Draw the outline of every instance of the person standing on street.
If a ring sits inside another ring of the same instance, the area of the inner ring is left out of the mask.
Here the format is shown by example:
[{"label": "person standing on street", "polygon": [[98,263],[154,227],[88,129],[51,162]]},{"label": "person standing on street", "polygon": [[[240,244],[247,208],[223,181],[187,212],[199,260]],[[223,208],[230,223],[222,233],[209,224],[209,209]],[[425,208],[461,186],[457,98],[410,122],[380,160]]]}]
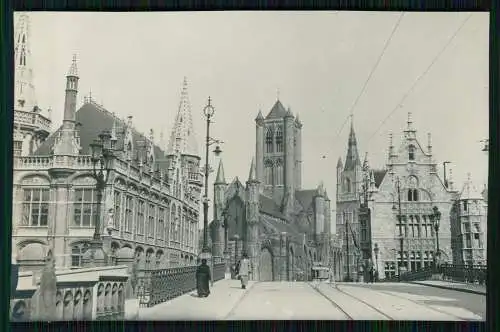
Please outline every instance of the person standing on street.
[{"label": "person standing on street", "polygon": [[251,266],[250,268],[250,262],[246,253],[244,253],[242,259],[239,263],[238,274],[241,284],[242,289],[246,289],[246,287],[248,283]]},{"label": "person standing on street", "polygon": [[196,273],[196,280],[198,296],[201,297],[207,297],[210,293],[209,287],[209,283],[211,280],[211,275],[209,265],[208,267],[206,258],[201,260],[201,265],[198,266]]}]

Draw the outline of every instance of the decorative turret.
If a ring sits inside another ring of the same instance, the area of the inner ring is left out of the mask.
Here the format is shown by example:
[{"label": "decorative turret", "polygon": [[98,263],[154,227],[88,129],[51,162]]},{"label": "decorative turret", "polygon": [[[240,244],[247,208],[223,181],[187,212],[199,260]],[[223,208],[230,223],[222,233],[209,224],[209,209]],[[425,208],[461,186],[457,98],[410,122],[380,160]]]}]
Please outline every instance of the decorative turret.
[{"label": "decorative turret", "polygon": [[295,197],[294,172],[295,158],[294,154],[295,150],[294,145],[295,136],[294,119],[290,108],[288,108],[284,117],[284,157],[285,161],[284,166],[284,193],[282,203],[282,210],[285,215],[290,215],[294,209]]},{"label": "decorative turret", "polygon": [[315,228],[314,232],[318,241],[320,234],[324,233],[325,229],[325,200],[324,196],[325,192],[323,183],[322,182],[318,185],[314,199],[314,211],[315,215],[314,219],[315,223],[314,228]]},{"label": "decorative turret", "polygon": [[14,42],[15,72],[14,110],[30,112],[34,110],[37,105],[36,100],[35,90],[33,82],[33,74],[30,39],[30,22],[29,17],[25,12],[18,15],[19,16],[15,30]]},{"label": "decorative turret", "polygon": [[79,80],[77,66],[76,55],[74,55],[73,60],[66,77],[66,88],[64,112],[63,122],[62,127],[58,135],[54,144],[53,151],[54,155],[78,155],[80,150],[79,139],[76,129],[76,107],[78,88],[78,82]]},{"label": "decorative turret", "polygon": [[224,251],[224,209],[226,208],[225,197],[225,193],[227,186],[224,175],[224,171],[223,164],[222,160],[220,160],[218,169],[216,179],[214,183],[214,207],[213,212],[214,216],[213,221],[214,219],[213,226],[214,228],[212,233],[214,237],[212,242],[213,248],[213,255],[216,257],[223,257]]},{"label": "decorative turret", "polygon": [[416,131],[413,126],[412,114],[413,113],[409,112],[408,113],[407,127],[405,131],[404,130],[405,138],[408,140],[415,140],[416,138]]},{"label": "decorative turret", "polygon": [[256,177],[255,166],[255,160],[252,158],[251,166],[248,179],[246,183],[246,218],[248,227],[245,246],[253,267],[253,276],[257,277],[258,260],[260,252],[259,243],[259,230],[258,225],[260,220],[259,217],[259,182]]}]

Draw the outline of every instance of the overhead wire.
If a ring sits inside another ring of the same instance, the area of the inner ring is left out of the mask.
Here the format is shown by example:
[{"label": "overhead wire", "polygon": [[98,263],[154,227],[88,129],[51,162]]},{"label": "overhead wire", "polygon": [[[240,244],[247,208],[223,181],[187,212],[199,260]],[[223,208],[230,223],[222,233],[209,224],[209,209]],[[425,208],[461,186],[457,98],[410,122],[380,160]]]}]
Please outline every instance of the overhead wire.
[{"label": "overhead wire", "polygon": [[355,108],[358,102],[361,98],[365,91],[367,86],[371,79],[374,73],[378,67],[389,45],[403,18],[405,13],[402,12],[394,26],[389,36],[386,40],[384,44],[383,48],[371,70],[361,89],[354,102],[351,106],[349,110],[348,114],[334,139],[335,143],[336,142],[347,122],[349,118],[352,118]]},{"label": "overhead wire", "polygon": [[455,32],[444,46],[438,53],[434,58],[430,64],[423,73],[419,75],[410,88],[403,96],[392,111],[387,115],[379,126],[374,132],[368,139],[368,143],[370,143],[372,138],[376,135],[386,122],[398,109],[402,107],[402,105],[408,96],[411,94],[418,83],[430,70],[455,38],[461,30],[465,25],[468,20],[472,17],[471,13],[461,24]]}]

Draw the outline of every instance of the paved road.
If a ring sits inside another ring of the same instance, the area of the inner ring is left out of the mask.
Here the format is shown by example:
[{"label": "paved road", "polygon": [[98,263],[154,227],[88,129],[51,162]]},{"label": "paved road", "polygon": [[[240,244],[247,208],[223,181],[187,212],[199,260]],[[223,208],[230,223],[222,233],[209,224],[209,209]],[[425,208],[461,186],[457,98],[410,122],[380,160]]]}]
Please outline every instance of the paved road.
[{"label": "paved road", "polygon": [[215,284],[209,298],[197,298],[194,292],[150,308],[140,310],[138,319],[147,320],[305,320],[457,320],[484,320],[486,310],[485,296],[412,284],[387,283],[373,284],[348,284],[338,283],[337,288],[325,283],[317,284],[294,282],[251,282],[246,290],[241,289],[237,280],[222,280]]}]

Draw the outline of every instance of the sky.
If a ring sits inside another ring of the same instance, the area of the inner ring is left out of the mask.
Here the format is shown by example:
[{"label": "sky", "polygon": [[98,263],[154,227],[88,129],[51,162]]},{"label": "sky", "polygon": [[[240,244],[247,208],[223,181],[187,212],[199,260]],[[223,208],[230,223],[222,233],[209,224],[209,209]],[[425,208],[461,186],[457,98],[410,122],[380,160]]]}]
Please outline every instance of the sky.
[{"label": "sky", "polygon": [[[210,95],[216,110],[211,136],[224,141],[222,157],[227,183],[237,176],[243,181],[247,180],[251,159],[255,152],[255,118],[260,108],[266,116],[277,98],[295,114],[299,114],[302,122],[303,166],[303,188],[315,188],[322,180],[335,208],[336,164],[339,157],[345,159],[350,122],[344,125],[351,109],[361,158],[368,152],[370,166],[383,168],[387,159],[388,133],[393,132],[396,147],[406,124],[407,113],[411,112],[419,140],[426,147],[428,131],[432,134],[434,156],[439,165],[450,160],[456,187],[461,188],[469,171],[475,184],[481,189],[487,181],[487,156],[480,141],[488,136],[488,97],[489,13],[433,13],[300,11],[244,12],[225,12],[78,13],[46,12],[31,12],[31,48],[37,103],[44,110],[51,106],[54,129],[62,123],[65,79],[73,54],[77,54],[80,78],[79,107],[88,93],[108,110],[124,118],[131,114],[136,128],[145,134],[152,127],[158,140],[161,131],[168,139],[178,107],[183,78],[187,77],[194,122],[200,152],[204,153],[203,140],[205,128],[202,111]],[[399,23],[381,58],[382,51],[399,19]],[[219,158],[211,157],[212,167],[216,169]],[[211,173],[210,192],[215,176]]]}]

